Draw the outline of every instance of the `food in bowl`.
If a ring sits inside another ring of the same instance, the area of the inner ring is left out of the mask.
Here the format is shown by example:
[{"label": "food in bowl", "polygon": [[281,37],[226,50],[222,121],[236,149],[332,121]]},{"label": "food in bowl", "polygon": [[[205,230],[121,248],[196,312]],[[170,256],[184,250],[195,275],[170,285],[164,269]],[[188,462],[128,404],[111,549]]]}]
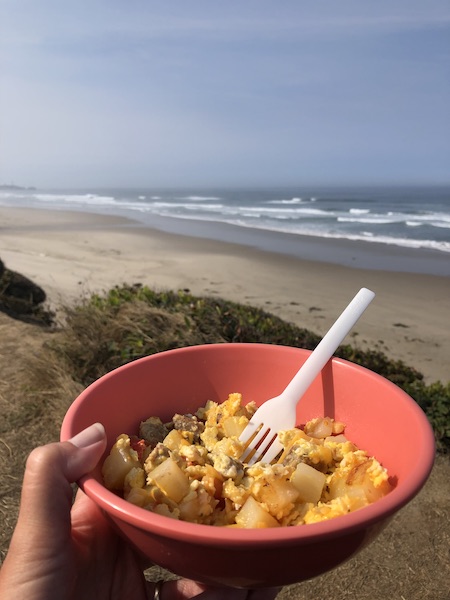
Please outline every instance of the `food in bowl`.
[{"label": "food in bowl", "polygon": [[345,437],[345,424],[328,417],[309,420],[303,427],[281,432],[279,437],[283,450],[274,464],[260,462],[250,465],[240,460],[245,448],[239,437],[257,408],[255,403],[244,404],[240,393],[232,393],[223,403],[209,401],[193,414],[175,414],[168,424],[153,416],[140,423],[139,435],[120,434],[103,464],[102,473],[105,485],[108,489],[120,492],[127,501],[158,514],[185,521],[207,525],[246,528],[260,528],[304,525],[323,521],[352,512],[374,502],[391,491],[388,472],[380,463]]},{"label": "food in bowl", "polygon": [[[311,385],[297,406],[296,425],[303,424],[318,416],[328,415],[346,424],[345,435],[379,461],[387,469],[394,484],[392,491],[378,501],[345,516],[305,526],[259,528],[215,527],[167,518],[134,505],[105,487],[101,471],[102,463],[78,482],[84,492],[105,515],[125,542],[153,563],[174,573],[206,584],[252,589],[293,584],[322,574],[350,559],[377,538],[393,517],[418,494],[429,477],[435,456],[433,431],[425,415],[416,402],[397,386],[369,370],[339,358],[333,358]],[[310,355],[310,350],[267,344],[222,343],[187,347],[158,353],[123,365],[95,381],[77,397],[70,407],[62,423],[61,440],[66,441],[97,420],[105,425],[109,450],[122,432],[138,433],[140,423],[152,415],[159,415],[164,422],[171,420],[174,414],[193,414],[208,399],[221,403],[231,391],[240,391],[246,400],[254,400],[259,407],[266,399],[278,395]]]}]

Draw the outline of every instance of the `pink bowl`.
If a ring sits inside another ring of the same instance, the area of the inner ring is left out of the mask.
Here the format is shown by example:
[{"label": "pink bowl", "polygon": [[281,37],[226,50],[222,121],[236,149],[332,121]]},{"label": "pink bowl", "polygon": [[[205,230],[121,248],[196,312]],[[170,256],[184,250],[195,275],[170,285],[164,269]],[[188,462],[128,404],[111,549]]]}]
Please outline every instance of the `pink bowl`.
[{"label": "pink bowl", "polygon": [[[153,562],[179,575],[210,584],[249,588],[287,585],[320,575],[350,558],[376,537],[394,514],[417,494],[427,480],[433,465],[435,449],[433,432],[423,412],[411,398],[391,382],[366,369],[333,357],[299,404],[297,414],[298,425],[317,416],[329,416],[347,423],[346,435],[360,447],[379,459],[391,475],[395,487],[390,494],[373,504],[356,512],[324,522],[304,526],[251,530],[222,528],[177,521],[132,505],[108,490],[103,486],[99,467],[79,482],[84,492],[104,510],[122,536]],[[193,412],[209,399],[221,402],[232,392],[242,392],[245,401],[253,400],[258,404],[280,393],[310,353],[305,350],[281,346],[258,344],[213,344],[167,351],[132,362],[109,373],[92,384],[71,405],[62,423],[61,440],[65,441],[94,422],[103,422],[107,432],[109,449],[119,434],[137,432],[140,421],[155,414],[168,421],[175,413]]]}]

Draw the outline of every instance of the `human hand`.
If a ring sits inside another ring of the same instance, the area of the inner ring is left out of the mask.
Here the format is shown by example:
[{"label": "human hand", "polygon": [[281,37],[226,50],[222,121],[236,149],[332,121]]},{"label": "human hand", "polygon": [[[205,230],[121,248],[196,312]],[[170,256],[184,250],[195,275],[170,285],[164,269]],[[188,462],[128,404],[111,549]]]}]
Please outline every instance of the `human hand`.
[{"label": "human hand", "polygon": [[[94,424],[67,442],[50,444],[34,449],[28,458],[24,476],[19,516],[7,556],[0,572],[0,599],[14,600],[18,597],[28,600],[100,600],[130,598],[137,600],[155,599],[155,584],[145,580],[142,563],[132,549],[116,535],[101,511],[82,491],[78,490],[75,501],[72,506],[73,493],[71,484],[96,466],[106,447],[106,436],[102,425]],[[243,590],[207,587],[186,579],[164,583],[158,590],[159,600],[185,600],[201,594],[201,600],[273,600],[279,590]]]}]

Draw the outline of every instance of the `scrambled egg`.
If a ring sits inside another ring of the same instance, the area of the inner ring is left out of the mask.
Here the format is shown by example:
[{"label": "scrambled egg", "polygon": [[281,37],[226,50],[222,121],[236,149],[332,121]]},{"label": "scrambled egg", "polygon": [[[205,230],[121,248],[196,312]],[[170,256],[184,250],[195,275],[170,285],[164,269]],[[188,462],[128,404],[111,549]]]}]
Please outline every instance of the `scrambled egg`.
[{"label": "scrambled egg", "polygon": [[256,410],[254,402],[244,405],[240,394],[234,392],[222,403],[208,402],[193,415],[175,415],[170,423],[164,424],[155,416],[140,424],[139,436],[120,435],[105,461],[102,471],[106,487],[121,493],[125,499],[141,507],[172,518],[209,525],[252,528],[301,525],[322,521],[346,514],[370,504],[388,493],[391,489],[388,473],[374,457],[370,457],[345,437],[345,425],[328,417],[312,419],[304,427],[278,433],[283,450],[274,464],[258,462],[250,466],[240,461],[245,448],[238,437]]}]

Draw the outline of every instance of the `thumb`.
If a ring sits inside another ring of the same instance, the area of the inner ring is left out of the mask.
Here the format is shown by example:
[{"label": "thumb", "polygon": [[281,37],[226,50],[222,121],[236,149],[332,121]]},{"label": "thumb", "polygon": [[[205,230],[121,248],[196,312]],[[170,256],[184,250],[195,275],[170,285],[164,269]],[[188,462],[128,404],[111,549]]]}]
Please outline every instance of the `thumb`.
[{"label": "thumb", "polygon": [[97,422],[81,432],[67,442],[50,444],[34,449],[28,458],[24,475],[19,517],[14,536],[18,541],[25,534],[27,547],[33,547],[35,543],[42,548],[44,541],[50,537],[54,551],[57,544],[67,542],[71,527],[70,512],[73,494],[71,483],[88,473],[96,466],[106,447],[106,437],[104,427]]}]

